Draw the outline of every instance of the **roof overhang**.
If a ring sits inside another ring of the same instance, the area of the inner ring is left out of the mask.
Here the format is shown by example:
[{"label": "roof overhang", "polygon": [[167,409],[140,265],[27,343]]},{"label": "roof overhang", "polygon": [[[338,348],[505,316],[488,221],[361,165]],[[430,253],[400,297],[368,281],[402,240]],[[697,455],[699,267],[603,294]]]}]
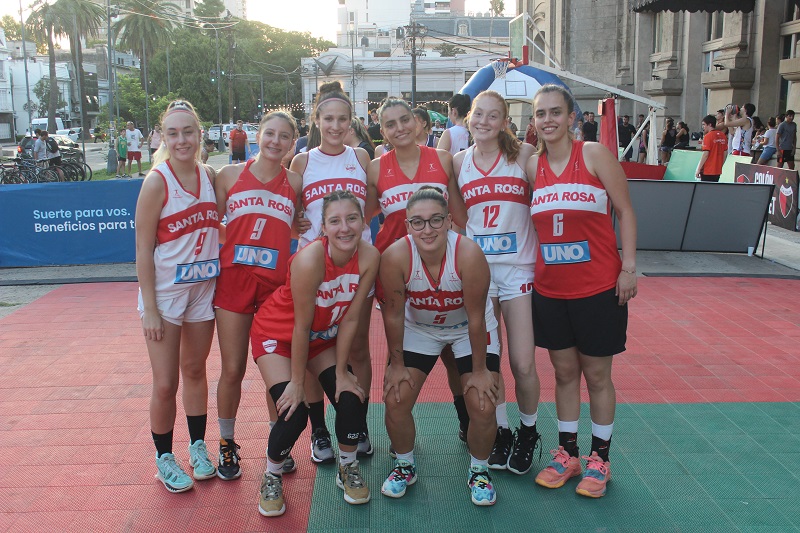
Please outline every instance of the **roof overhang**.
[{"label": "roof overhang", "polygon": [[684,11],[695,12],[699,11],[706,12],[714,12],[718,11],[731,12],[737,11],[748,12],[752,12],[754,9],[755,0],[648,0],[633,0],[632,5],[633,11],[641,13],[644,12],[657,12],[670,11],[675,12]]}]

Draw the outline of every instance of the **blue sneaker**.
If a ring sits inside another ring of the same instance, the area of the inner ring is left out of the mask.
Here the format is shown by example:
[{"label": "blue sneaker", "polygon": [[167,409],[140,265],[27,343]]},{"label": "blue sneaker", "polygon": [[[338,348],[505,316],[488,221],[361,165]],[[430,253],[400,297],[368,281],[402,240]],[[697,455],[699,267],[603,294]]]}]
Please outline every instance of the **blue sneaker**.
[{"label": "blue sneaker", "polygon": [[403,497],[408,486],[412,485],[417,481],[416,468],[414,464],[404,460],[396,460],[394,468],[383,484],[380,492],[388,497],[397,498]]},{"label": "blue sneaker", "polygon": [[209,458],[206,445],[203,440],[199,440],[189,446],[190,466],[193,467],[193,476],[195,480],[205,480],[216,476],[216,468]]},{"label": "blue sneaker", "polygon": [[160,480],[168,491],[175,493],[183,492],[192,489],[193,485],[193,481],[176,461],[173,453],[166,453],[156,459],[156,463],[157,469],[156,478]]},{"label": "blue sneaker", "polygon": [[496,493],[492,484],[490,475],[487,467],[478,465],[471,465],[469,472],[468,488],[470,488],[472,503],[479,506],[487,506],[494,505],[496,501]]}]

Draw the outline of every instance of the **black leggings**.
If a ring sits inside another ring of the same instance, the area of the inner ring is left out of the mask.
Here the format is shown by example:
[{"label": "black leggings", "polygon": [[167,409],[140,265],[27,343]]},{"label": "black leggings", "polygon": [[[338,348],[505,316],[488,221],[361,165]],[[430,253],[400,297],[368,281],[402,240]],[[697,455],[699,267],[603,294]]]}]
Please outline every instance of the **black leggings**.
[{"label": "black leggings", "polygon": [[[319,374],[319,380],[329,400],[336,410],[335,430],[338,443],[346,445],[356,445],[360,434],[366,423],[364,405],[354,393],[346,392],[340,394],[339,402],[335,402],[336,383],[335,366],[331,366]],[[308,408],[301,403],[288,421],[282,413],[270,433],[268,445],[268,457],[275,462],[283,461],[287,456],[307,425],[308,415]],[[275,384],[268,392],[276,403],[283,393],[289,382]]]}]

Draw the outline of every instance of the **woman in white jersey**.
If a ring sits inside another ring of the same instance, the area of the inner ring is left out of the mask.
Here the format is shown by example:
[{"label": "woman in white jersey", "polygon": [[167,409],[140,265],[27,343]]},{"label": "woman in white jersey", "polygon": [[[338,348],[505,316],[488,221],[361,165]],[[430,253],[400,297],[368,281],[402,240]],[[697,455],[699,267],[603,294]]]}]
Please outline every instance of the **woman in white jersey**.
[{"label": "woman in white jersey", "polygon": [[[161,119],[165,141],[154,155],[154,165],[143,182],[136,209],[136,266],[140,287],[138,307],[151,364],[153,382],[150,406],[150,426],[156,450],[157,477],[170,492],[182,492],[193,488],[192,477],[197,480],[215,477],[216,469],[208,457],[204,440],[207,416],[207,397],[206,360],[209,354],[214,328],[214,312],[212,303],[219,266],[219,222],[213,180],[213,170],[200,164],[201,137],[199,120],[192,105],[185,101],[172,101]],[[189,460],[194,475],[188,476],[172,453],[173,428],[176,416],[176,396],[181,375],[183,379],[183,403],[190,435]]]},{"label": "woman in white jersey", "polygon": [[[370,159],[364,148],[353,148],[345,144],[353,116],[351,101],[343,91],[340,82],[325,83],[319,88],[314,115],[314,120],[320,132],[321,142],[319,146],[297,155],[292,161],[290,169],[303,177],[302,203],[305,211],[304,216],[311,224],[311,228],[300,236],[299,249],[319,238],[322,226],[322,211],[323,197],[335,190],[349,190],[358,198],[363,210],[367,199],[366,172]],[[330,435],[325,426],[322,388],[311,380],[306,380],[308,386],[306,393],[310,406],[309,417],[312,428],[312,459],[316,462],[332,462],[334,457],[330,444]],[[368,304],[362,308],[358,332],[351,352],[350,363],[361,387],[366,391],[370,390],[372,374],[369,350],[369,328],[372,299],[370,294]],[[373,454],[366,426],[359,440],[359,455]],[[362,238],[370,243],[370,231],[368,223],[362,232]],[[368,396],[364,404],[364,410],[368,408]]]},{"label": "woman in white jersey", "polygon": [[494,469],[508,469],[517,474],[525,474],[530,470],[534,451],[540,438],[536,428],[540,387],[535,365],[533,323],[531,305],[537,242],[529,212],[530,190],[524,168],[534,149],[532,145],[519,142],[508,128],[509,121],[507,104],[501,95],[494,91],[484,91],[475,98],[467,120],[475,144],[454,157],[454,168],[459,194],[453,200],[453,215],[456,223],[465,227],[467,235],[480,245],[490,265],[491,281],[489,293],[499,322],[501,311],[507,329],[509,361],[514,378],[521,425],[513,435],[509,427],[503,387],[497,408],[498,431],[489,466]]},{"label": "woman in white jersey", "polygon": [[491,304],[488,300],[489,269],[483,253],[476,244],[451,230],[451,220],[443,193],[431,186],[423,186],[409,198],[406,209],[408,235],[389,246],[382,256],[379,276],[385,292],[384,319],[390,363],[386,370],[384,384],[385,419],[388,434],[396,454],[395,466],[382,486],[381,493],[389,497],[400,498],[417,479],[414,445],[416,434],[412,409],[429,374],[445,346],[452,345],[470,418],[467,439],[471,457],[467,480],[472,502],[480,506],[494,505],[496,496],[487,465],[496,430],[494,407],[499,369],[499,346],[496,322]]},{"label": "woman in white jersey", "polygon": [[450,99],[448,118],[454,125],[447,129],[442,134],[437,147],[440,149],[447,150],[453,155],[468,148],[469,144],[469,132],[465,126],[465,120],[470,108],[471,99],[469,95],[461,94],[456,94]]}]

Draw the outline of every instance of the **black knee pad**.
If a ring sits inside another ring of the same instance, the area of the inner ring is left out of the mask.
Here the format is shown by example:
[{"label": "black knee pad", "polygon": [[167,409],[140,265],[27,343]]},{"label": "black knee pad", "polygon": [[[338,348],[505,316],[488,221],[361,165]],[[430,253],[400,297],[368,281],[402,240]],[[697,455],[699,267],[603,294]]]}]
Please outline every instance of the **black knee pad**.
[{"label": "black knee pad", "polygon": [[[308,415],[308,409],[305,404],[300,404],[288,421],[285,419],[285,415],[280,415],[278,420],[270,432],[268,444],[268,456],[274,461],[282,461],[288,456],[295,443],[307,425]],[[271,387],[269,391],[270,395],[276,403],[283,393],[289,382],[282,382]]]},{"label": "black knee pad", "polygon": [[349,445],[356,445],[360,434],[366,425],[366,411],[363,404],[356,395],[350,392],[345,392],[341,394],[338,402],[335,401],[336,384],[335,365],[320,373],[319,380],[325,392],[336,411],[335,431],[338,443]]}]

